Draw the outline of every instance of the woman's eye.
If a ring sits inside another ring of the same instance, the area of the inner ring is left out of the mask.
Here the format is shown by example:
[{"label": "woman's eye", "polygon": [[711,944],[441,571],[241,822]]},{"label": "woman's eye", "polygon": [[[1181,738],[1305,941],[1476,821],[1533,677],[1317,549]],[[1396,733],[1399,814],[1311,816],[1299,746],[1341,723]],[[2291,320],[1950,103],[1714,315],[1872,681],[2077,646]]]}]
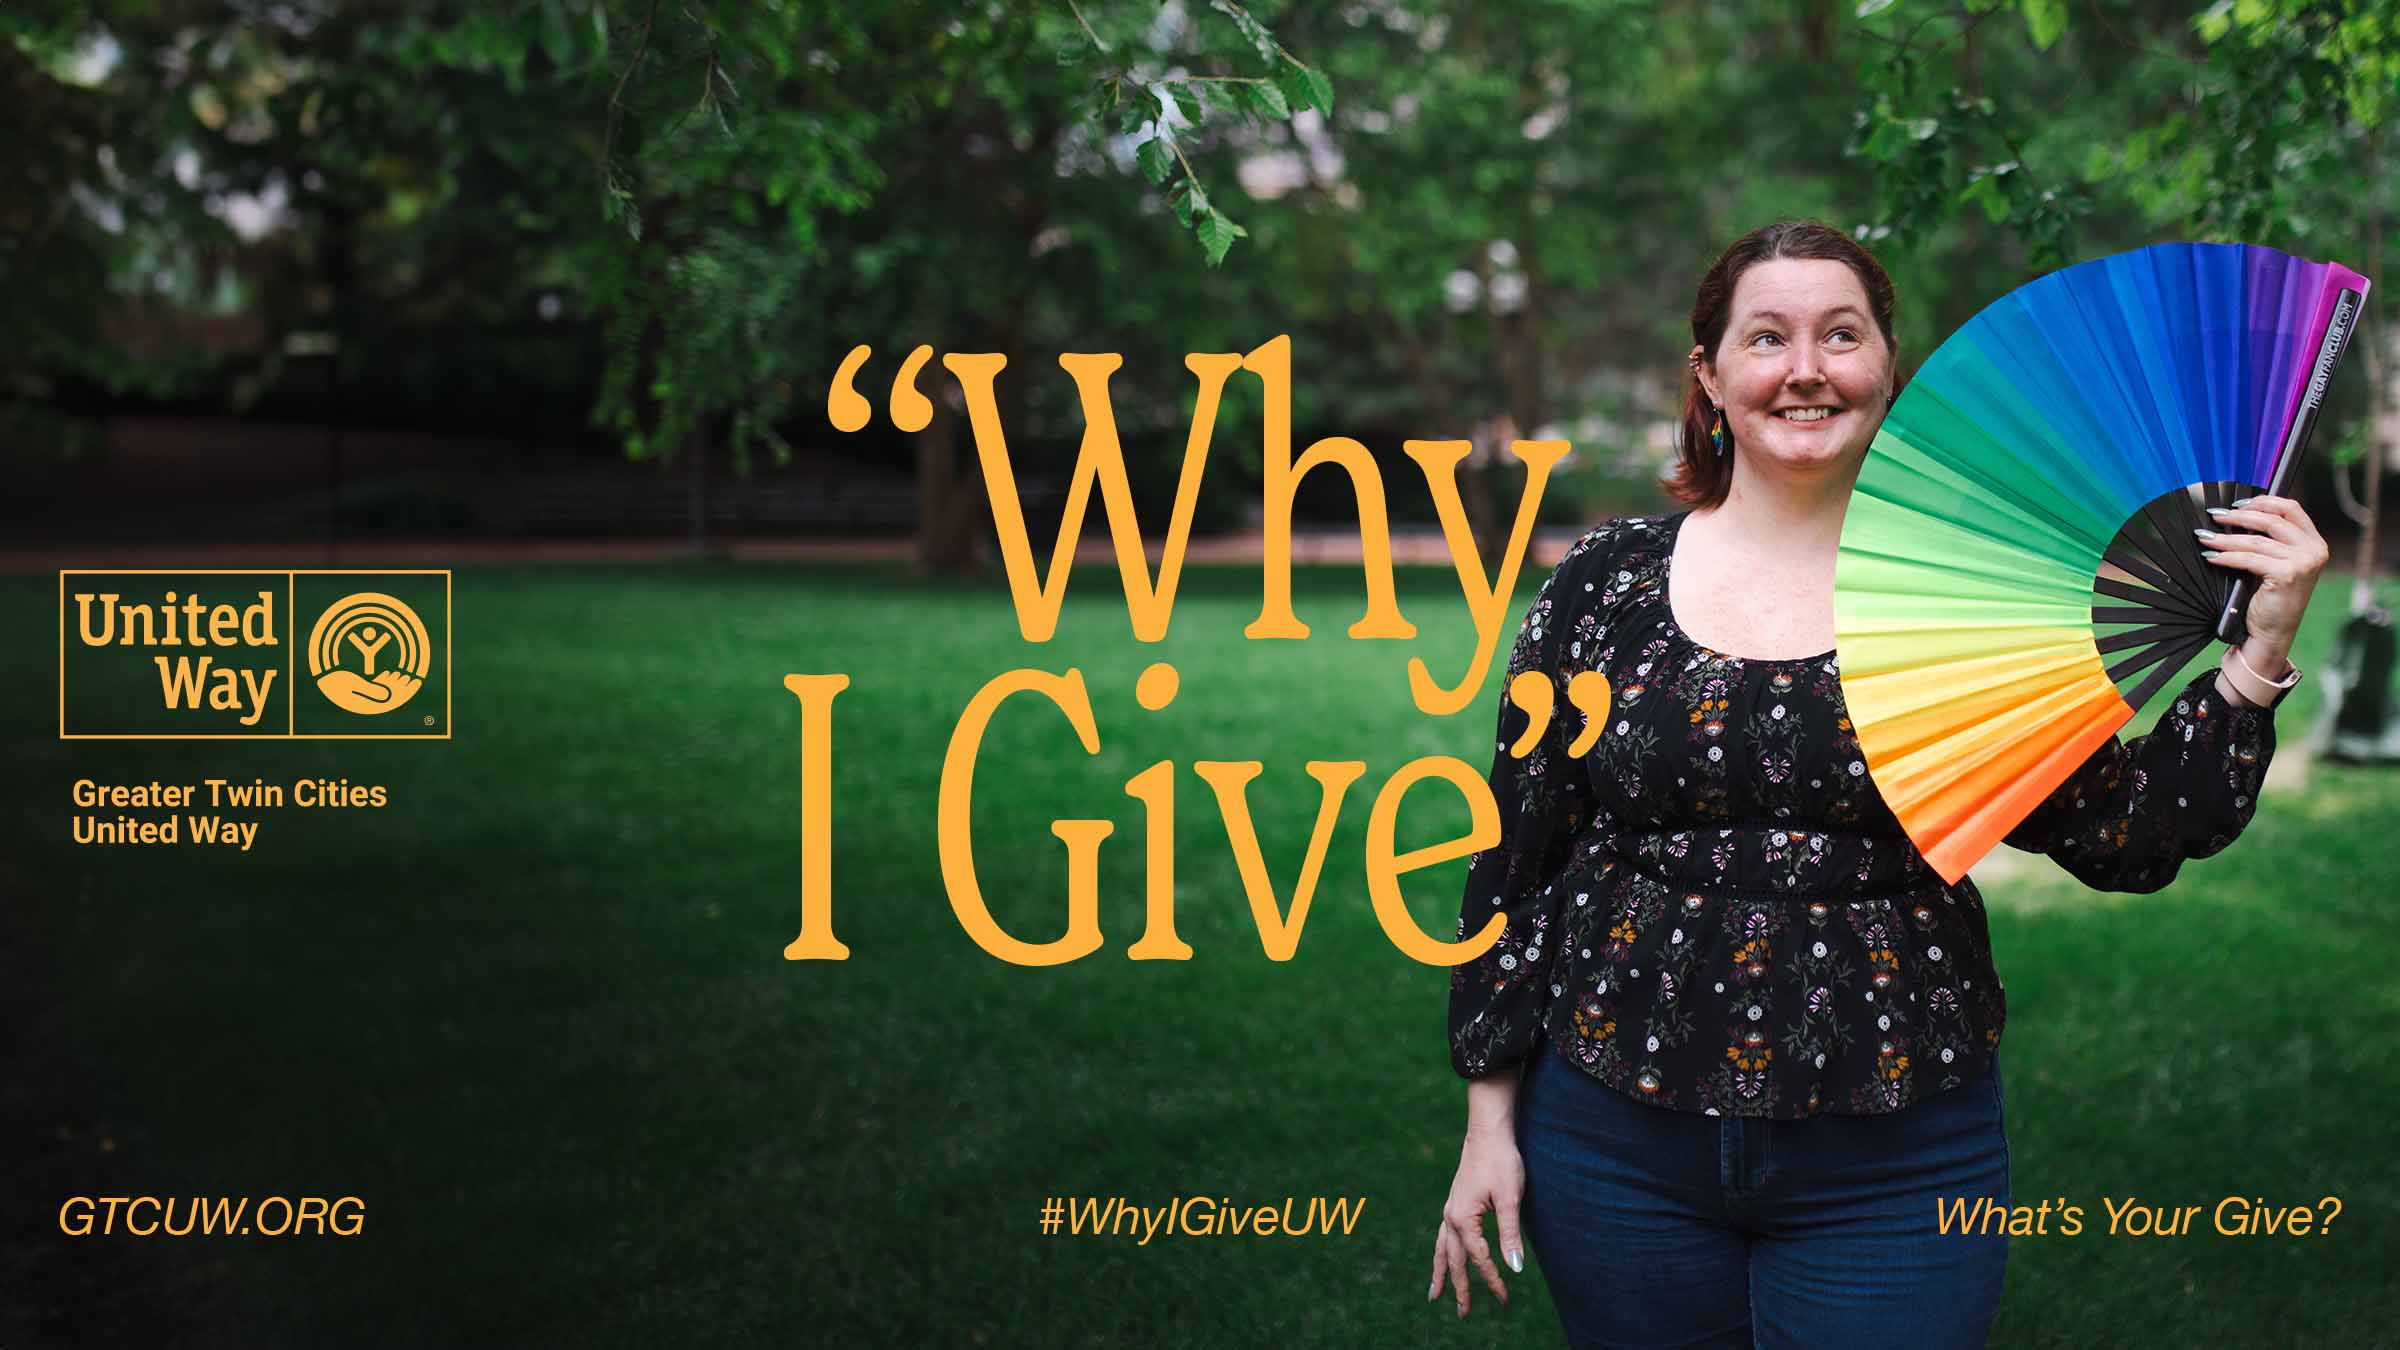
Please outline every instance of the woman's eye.
[{"label": "woman's eye", "polygon": [[1860,339],[1854,330],[1844,328],[1836,330],[1829,335],[1828,341],[1856,343]]},{"label": "woman's eye", "polygon": [[1779,335],[1772,333],[1762,333],[1752,337],[1750,346],[1756,347],[1768,343],[1781,343]]}]

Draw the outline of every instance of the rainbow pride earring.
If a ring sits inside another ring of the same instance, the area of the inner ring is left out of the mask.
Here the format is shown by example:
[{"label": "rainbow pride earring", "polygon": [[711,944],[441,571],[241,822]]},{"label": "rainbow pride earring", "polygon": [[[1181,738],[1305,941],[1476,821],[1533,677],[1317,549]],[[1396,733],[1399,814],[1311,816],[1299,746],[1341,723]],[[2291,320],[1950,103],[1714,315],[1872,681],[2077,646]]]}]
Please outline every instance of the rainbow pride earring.
[{"label": "rainbow pride earring", "polygon": [[1713,448],[1720,456],[1725,451],[1725,432],[1722,408],[1712,405],[1714,415],[1710,432]]}]

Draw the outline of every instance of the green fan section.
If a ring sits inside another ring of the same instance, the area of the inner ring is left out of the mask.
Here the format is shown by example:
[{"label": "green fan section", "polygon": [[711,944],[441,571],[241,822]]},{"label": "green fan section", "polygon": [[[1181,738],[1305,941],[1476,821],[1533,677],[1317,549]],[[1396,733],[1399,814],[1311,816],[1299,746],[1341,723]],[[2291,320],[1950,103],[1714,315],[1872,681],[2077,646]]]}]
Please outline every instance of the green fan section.
[{"label": "green fan section", "polygon": [[[1886,493],[1939,517],[1957,514],[2002,526],[2028,520],[2054,532],[2105,542],[2114,536],[2128,512],[2154,493],[2110,475],[2093,457],[2075,449],[2082,441],[2057,424],[2070,411],[2061,407],[2050,417],[2015,387],[2011,374],[1972,343],[1954,340],[1935,356],[1893,410],[1882,431],[1916,451],[1914,462],[1946,468],[1939,482],[1974,500],[1955,500],[1947,494]],[[1870,481],[1886,467],[1871,453],[1862,476]],[[2005,512],[1997,518],[1972,514],[1978,509]]]},{"label": "green fan section", "polygon": [[1887,426],[1867,462],[1844,524],[1834,607],[1844,672],[1853,678],[1888,670],[1916,669],[2063,642],[2089,643],[2091,581],[2114,526],[2094,537],[2078,537],[1991,494]]}]

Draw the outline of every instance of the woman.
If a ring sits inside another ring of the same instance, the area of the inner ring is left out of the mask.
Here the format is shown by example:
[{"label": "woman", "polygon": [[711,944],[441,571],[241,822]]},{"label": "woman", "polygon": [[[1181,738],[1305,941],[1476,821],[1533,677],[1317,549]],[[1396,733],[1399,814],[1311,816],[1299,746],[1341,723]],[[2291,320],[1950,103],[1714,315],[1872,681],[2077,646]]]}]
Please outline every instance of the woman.
[{"label": "woman", "polygon": [[[1897,392],[1892,285],[1879,263],[1845,234],[1814,222],[1779,222],[1737,240],[1699,284],[1676,494],[1690,511],[1603,524],[1570,549],[1527,614],[1506,677],[1537,668],[1557,681],[1559,713],[1524,759],[1510,756],[1527,716],[1504,698],[1492,780],[1504,837],[1471,861],[1459,935],[1507,915],[1499,943],[1452,973],[1453,1068],[1469,1080],[1467,1134],[1435,1249],[1431,1298],[1450,1285],[1461,1317],[1470,1309],[1469,1265],[1501,1300],[1529,1237],[1575,1345],[1983,1344],[2002,1289],[2007,1242],[1998,1227],[1965,1233],[1962,1207],[2011,1200],[1998,1053],[2006,1008],[1976,887],[1940,881],[1874,790],[1841,699],[1833,650],[1833,577],[1844,508],[1875,431]],[[2328,549],[2296,502],[2260,496],[2219,517],[2232,532],[2204,540],[2215,563],[2256,579],[2246,641],[2183,691],[2150,735],[2104,746],[2007,838],[2103,890],[2150,891],[2231,841],[2249,819],[2273,749],[2272,706],[2297,678],[2286,657]],[[1565,754],[1583,721],[1562,695],[1570,676],[1600,669],[1614,692],[1607,728],[1579,763]],[[1483,1214],[1497,1216],[1498,1257],[1483,1234]]]}]

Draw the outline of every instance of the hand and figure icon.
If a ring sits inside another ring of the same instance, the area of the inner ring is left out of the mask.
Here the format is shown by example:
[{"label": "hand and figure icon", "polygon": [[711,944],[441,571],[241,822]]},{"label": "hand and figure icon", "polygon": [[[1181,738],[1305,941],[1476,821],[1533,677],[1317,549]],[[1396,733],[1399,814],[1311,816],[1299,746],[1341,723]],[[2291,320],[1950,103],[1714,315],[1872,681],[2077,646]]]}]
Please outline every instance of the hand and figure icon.
[{"label": "hand and figure icon", "polygon": [[374,673],[376,654],[392,639],[389,632],[379,632],[371,623],[347,635],[347,643],[359,651],[363,659],[365,673],[371,677]]},{"label": "hand and figure icon", "polygon": [[401,671],[385,671],[370,680],[346,669],[336,668],[318,681],[319,687],[335,704],[353,712],[378,712],[394,707],[412,697],[422,682]]},{"label": "hand and figure icon", "polygon": [[[321,618],[310,642],[312,672],[317,686],[328,700],[348,712],[371,715],[392,711],[410,700],[422,686],[427,640],[415,613],[390,596],[363,592],[338,602]],[[378,671],[377,666],[394,639],[399,639],[390,668]],[[345,663],[356,659],[356,669]]]}]

